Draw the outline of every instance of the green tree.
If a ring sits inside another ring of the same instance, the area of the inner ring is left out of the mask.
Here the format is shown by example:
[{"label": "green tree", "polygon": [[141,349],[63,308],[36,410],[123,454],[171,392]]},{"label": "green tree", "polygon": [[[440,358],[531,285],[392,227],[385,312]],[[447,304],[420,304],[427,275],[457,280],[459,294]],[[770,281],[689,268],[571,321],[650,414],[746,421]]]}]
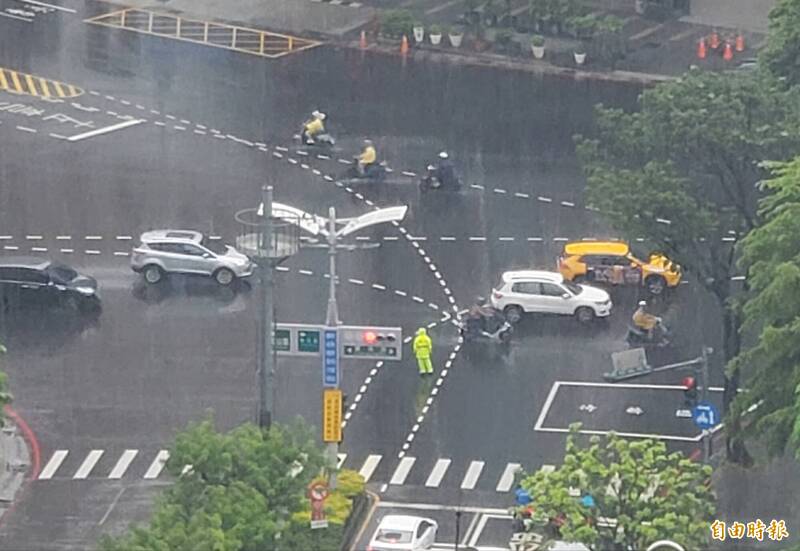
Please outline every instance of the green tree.
[{"label": "green tree", "polygon": [[800,241],[797,237],[800,233],[800,156],[789,163],[771,165],[773,177],[762,185],[769,195],[762,199],[760,214],[764,222],[748,234],[740,244],[741,254],[740,264],[747,270],[750,294],[743,310],[745,333],[758,335],[756,343],[733,361],[730,368],[747,374],[747,392],[739,395],[735,400],[732,415],[738,416],[757,405],[748,418],[748,433],[761,435],[766,442],[768,451],[773,455],[783,454],[788,444],[794,446],[796,455],[800,459]]},{"label": "green tree", "polygon": [[[713,73],[691,70],[680,79],[660,84],[640,95],[640,111],[632,113],[598,106],[596,110],[597,136],[591,139],[576,136],[578,154],[588,181],[588,200],[605,214],[614,226],[628,236],[643,236],[675,260],[715,297],[723,312],[723,358],[726,363],[740,352],[740,312],[734,300],[735,249],[729,241],[731,236],[745,234],[756,226],[758,192],[754,185],[766,175],[759,161],[789,159],[800,147],[800,105],[795,94],[778,86],[775,81],[750,75]],[[738,371],[734,370],[726,379],[724,397],[726,412],[738,389]],[[730,459],[747,462],[747,453],[741,442],[729,439],[728,450]]]},{"label": "green tree", "polygon": [[[7,374],[0,370],[0,427],[4,426],[5,422],[5,412],[4,410],[5,406],[10,404],[13,400],[13,396],[10,391]],[[6,354],[6,348],[0,343],[0,355]]]},{"label": "green tree", "polygon": [[763,64],[777,77],[785,77],[788,84],[793,85],[800,84],[800,0],[779,0],[769,13],[769,26],[767,43],[760,53],[760,58]]},{"label": "green tree", "polygon": [[[670,539],[690,550],[707,547],[708,527],[714,512],[714,498],[709,488],[711,467],[692,462],[679,452],[668,454],[664,442],[648,440],[630,441],[612,433],[602,438],[591,436],[588,446],[582,447],[577,443],[580,424],[574,424],[568,437],[563,465],[552,472],[540,471],[523,478],[521,485],[530,493],[537,516],[542,519],[562,519],[558,537],[563,540],[580,542],[594,550],[602,551],[637,549],[646,549],[648,545],[660,539]],[[595,503],[587,507],[581,500],[589,494]],[[579,489],[580,497],[571,495],[570,488]]]},{"label": "green tree", "polygon": [[[117,539],[105,538],[99,547],[107,551],[260,551],[276,548],[276,536],[285,528],[289,527],[292,515],[304,510],[307,484],[324,466],[323,456],[307,428],[299,423],[289,427],[275,426],[266,432],[251,424],[240,426],[227,433],[216,432],[211,420],[204,420],[178,435],[166,467],[177,480],[159,499],[150,523],[144,527],[135,527],[127,534]],[[186,464],[192,467],[184,472]]]}]

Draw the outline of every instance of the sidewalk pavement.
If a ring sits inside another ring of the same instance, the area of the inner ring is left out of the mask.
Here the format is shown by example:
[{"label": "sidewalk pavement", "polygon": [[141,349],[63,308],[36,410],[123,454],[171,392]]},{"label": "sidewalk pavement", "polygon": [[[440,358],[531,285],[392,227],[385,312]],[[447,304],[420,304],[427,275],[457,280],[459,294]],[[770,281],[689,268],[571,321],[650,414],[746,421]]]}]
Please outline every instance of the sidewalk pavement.
[{"label": "sidewalk pavement", "polygon": [[3,515],[12,505],[17,492],[22,488],[30,462],[29,452],[26,442],[17,427],[11,420],[7,420],[6,425],[0,432],[0,520]]}]

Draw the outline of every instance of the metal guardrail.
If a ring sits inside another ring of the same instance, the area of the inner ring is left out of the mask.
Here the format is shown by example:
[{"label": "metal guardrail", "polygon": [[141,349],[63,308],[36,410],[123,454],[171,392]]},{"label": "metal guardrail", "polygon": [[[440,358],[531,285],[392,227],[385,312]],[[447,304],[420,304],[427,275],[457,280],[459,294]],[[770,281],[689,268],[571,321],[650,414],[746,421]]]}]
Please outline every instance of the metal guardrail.
[{"label": "metal guardrail", "polygon": [[321,42],[284,34],[276,33],[222,23],[189,19],[170,14],[141,9],[130,8],[104,14],[87,19],[88,23],[115,28],[119,28],[145,34],[206,45],[269,58],[276,58],[318,46]]}]

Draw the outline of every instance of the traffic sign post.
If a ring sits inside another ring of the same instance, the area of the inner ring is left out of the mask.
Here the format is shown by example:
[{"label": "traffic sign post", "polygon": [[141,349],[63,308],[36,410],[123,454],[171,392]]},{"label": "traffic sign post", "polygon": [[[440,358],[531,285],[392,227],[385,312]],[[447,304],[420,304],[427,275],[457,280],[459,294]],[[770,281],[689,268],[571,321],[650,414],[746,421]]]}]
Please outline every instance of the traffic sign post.
[{"label": "traffic sign post", "polygon": [[308,494],[311,504],[311,514],[310,525],[311,529],[325,528],[329,525],[325,516],[324,507],[324,503],[329,495],[328,486],[323,482],[318,481],[310,484],[308,488]]},{"label": "traffic sign post", "polygon": [[323,426],[322,435],[324,443],[339,443],[342,439],[342,404],[343,397],[341,389],[323,389]]}]

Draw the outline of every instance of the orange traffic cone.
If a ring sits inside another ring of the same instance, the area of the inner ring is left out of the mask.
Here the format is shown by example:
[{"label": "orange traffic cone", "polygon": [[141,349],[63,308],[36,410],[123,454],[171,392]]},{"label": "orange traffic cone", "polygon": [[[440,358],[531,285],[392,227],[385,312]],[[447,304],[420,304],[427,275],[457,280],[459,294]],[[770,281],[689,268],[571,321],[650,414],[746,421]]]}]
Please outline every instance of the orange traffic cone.
[{"label": "orange traffic cone", "polygon": [[716,30],[714,30],[711,34],[709,40],[709,44],[710,48],[715,49],[717,49],[720,45],[720,41],[719,36]]},{"label": "orange traffic cone", "polygon": [[742,33],[740,32],[737,36],[735,42],[735,49],[737,52],[741,52],[745,50],[745,41]]},{"label": "orange traffic cone", "polygon": [[726,41],[724,49],[723,58],[725,61],[729,61],[733,59],[733,50],[730,42]]},{"label": "orange traffic cone", "polygon": [[406,35],[403,35],[401,44],[400,53],[404,55],[408,53],[409,49],[409,45],[408,40]]},{"label": "orange traffic cone", "polygon": [[706,39],[702,38],[699,41],[697,49],[697,57],[700,59],[705,59],[707,54],[705,40]]},{"label": "orange traffic cone", "polygon": [[359,44],[361,49],[366,49],[367,45],[366,36],[366,34],[364,30],[362,30],[360,36],[360,42]]}]

